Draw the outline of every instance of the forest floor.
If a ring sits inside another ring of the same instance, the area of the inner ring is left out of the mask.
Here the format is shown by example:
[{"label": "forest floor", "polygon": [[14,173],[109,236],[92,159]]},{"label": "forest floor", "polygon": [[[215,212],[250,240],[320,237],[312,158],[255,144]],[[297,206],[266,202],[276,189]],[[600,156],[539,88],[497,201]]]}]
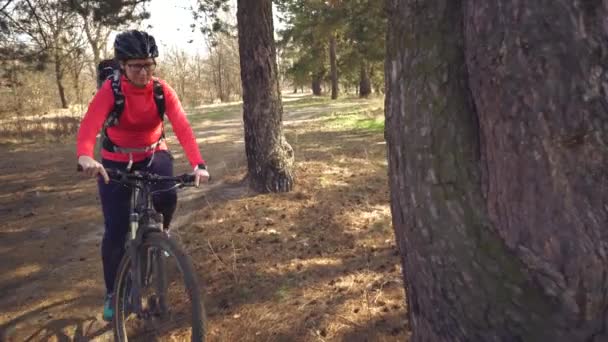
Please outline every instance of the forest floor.
[{"label": "forest floor", "polygon": [[[400,263],[391,224],[383,126],[383,103],[381,98],[363,99],[347,98],[336,101],[323,97],[284,95],[284,122],[287,139],[295,150],[297,183],[293,192],[281,194],[257,194],[250,192],[242,180],[246,172],[240,103],[200,107],[187,111],[215,181],[207,187],[182,191],[172,231],[192,257],[206,297],[205,307],[208,313],[208,341],[406,341],[409,335]],[[111,340],[110,326],[100,319],[104,290],[99,246],[103,229],[95,182],[76,173],[74,137],[49,142],[40,135],[39,141],[28,143],[1,143],[0,175],[0,341],[70,341]],[[169,132],[169,144],[176,158],[176,173],[187,172],[189,168],[175,138]]]}]

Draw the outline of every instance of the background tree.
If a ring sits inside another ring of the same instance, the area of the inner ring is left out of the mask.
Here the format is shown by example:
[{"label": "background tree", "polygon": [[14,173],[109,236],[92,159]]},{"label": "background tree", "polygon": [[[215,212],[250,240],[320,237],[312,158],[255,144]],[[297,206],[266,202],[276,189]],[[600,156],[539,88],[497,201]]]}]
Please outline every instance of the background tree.
[{"label": "background tree", "polygon": [[166,52],[163,58],[163,76],[172,86],[180,97],[181,98],[189,98],[190,89],[189,89],[191,74],[192,60],[188,54],[184,50],[180,50],[176,48],[172,48]]},{"label": "background tree", "polygon": [[366,97],[370,95],[372,90],[372,83],[382,83],[382,72],[375,72],[382,69],[385,56],[386,14],[385,15],[384,5],[381,1],[369,0],[359,0],[357,1],[344,2],[345,9],[344,34],[343,60],[344,60],[343,68],[352,71],[357,71],[358,75],[359,97]]},{"label": "background tree", "polygon": [[[322,85],[327,73],[327,69],[325,61],[327,54],[327,45],[317,39],[312,35],[310,31],[304,31],[303,33],[308,36],[302,39],[299,44],[292,44],[283,42],[285,61],[290,64],[285,70],[286,77],[290,79],[294,86],[301,86],[306,85],[310,87],[314,95],[318,96],[322,95],[323,91]],[[305,53],[301,53],[304,49],[304,45],[308,46]]]},{"label": "background tree", "polygon": [[271,0],[238,0],[237,19],[238,25],[241,74],[243,93],[243,111],[246,151],[248,167],[248,176],[252,189],[261,192],[283,192],[292,190],[294,180],[293,167],[293,150],[284,137],[282,125],[282,117],[283,111],[279,89],[273,26],[272,5]]},{"label": "background tree", "polygon": [[338,42],[343,24],[343,2],[339,0],[324,1],[318,0],[292,0],[280,2],[278,6],[285,14],[285,20],[288,28],[282,32],[282,45],[297,49],[301,57],[293,63],[298,67],[293,71],[299,71],[305,66],[311,69],[313,94],[320,95],[320,83],[325,75],[327,58],[329,62],[329,73],[331,85],[331,99],[337,99],[339,91],[338,66]]},{"label": "background tree", "polygon": [[92,75],[96,73],[96,67],[101,60],[108,57],[106,52],[108,38],[112,31],[119,31],[125,28],[127,24],[137,24],[150,17],[150,13],[146,11],[145,4],[150,0],[120,1],[80,0],[67,0],[71,10],[78,14],[80,18],[82,28],[92,53],[92,57],[90,66]]},{"label": "background tree", "polygon": [[[374,77],[374,70],[381,70],[383,65],[386,18],[382,2],[370,0],[344,1],[340,0],[320,1],[288,0],[280,2],[279,8],[282,12],[287,28],[281,32],[281,44],[290,54],[289,58],[293,61],[293,67],[288,69],[287,74],[294,80],[302,74],[302,70],[329,70],[332,87],[332,98],[336,98],[338,94],[339,74],[341,82],[352,83],[353,70],[355,71],[359,89],[358,92],[363,98],[371,93],[373,83],[382,83],[382,76],[379,72],[380,82]],[[310,72],[311,76],[324,77],[321,73]],[[313,93],[316,93],[315,89],[313,81]]]},{"label": "background tree", "polygon": [[[2,37],[0,44],[0,65],[3,70],[3,80],[14,80],[26,77],[25,73],[35,70],[46,74],[46,68],[52,68],[55,80],[53,85],[57,90],[57,96],[63,108],[67,108],[69,104],[69,97],[82,93],[80,63],[84,60],[89,61],[90,54],[86,50],[87,40],[93,56],[90,66],[90,74],[94,74],[96,61],[99,60],[109,33],[109,28],[129,22],[134,22],[147,17],[142,4],[146,1],[113,1],[109,5],[107,1],[89,0],[5,0],[0,3],[0,30]],[[25,86],[32,88],[36,85],[18,82],[14,93],[30,92],[26,89],[16,89]],[[66,77],[69,73],[76,83],[66,86]],[[77,66],[77,70],[70,69]],[[21,106],[20,101],[17,106]]]},{"label": "background tree", "polygon": [[530,2],[469,0],[416,1],[388,0],[388,46],[385,72],[387,80],[386,114],[392,214],[405,274],[413,341],[584,341],[608,339],[604,318],[608,303],[604,289],[608,287],[605,224],[608,220],[605,204],[608,200],[606,147],[608,120],[605,90],[608,51],[607,30],[603,22],[608,9],[599,2],[564,0]]},{"label": "background tree", "polygon": [[238,47],[238,38],[227,32],[218,32],[214,39],[214,43],[209,45],[209,56],[208,60],[209,70],[217,98],[222,102],[226,102],[230,101],[231,95],[240,95],[241,91],[240,79],[240,71]]},{"label": "background tree", "polygon": [[[10,62],[19,60],[23,63],[30,63],[34,64],[35,60],[40,58],[40,51],[32,51],[29,45],[26,44],[15,35],[15,27],[18,23],[16,20],[17,6],[21,2],[16,0],[0,0],[0,62]],[[2,69],[7,70],[7,75],[4,75],[6,82],[8,78],[8,70],[11,68],[4,64]]]},{"label": "background tree", "polygon": [[82,48],[80,35],[78,33],[76,19],[74,13],[69,10],[65,3],[53,0],[27,0],[17,3],[15,8],[16,16],[12,20],[16,34],[25,37],[33,42],[36,50],[48,55],[53,65],[58,93],[62,108],[68,108],[68,102],[64,85],[64,78],[66,71],[66,63],[72,54],[78,54],[78,50]]},{"label": "background tree", "polygon": [[292,1],[294,2],[287,1],[280,3],[279,8],[283,11],[287,28],[280,32],[281,39],[280,43],[284,51],[285,58],[292,64],[286,70],[287,77],[291,79],[294,85],[302,85],[304,78],[308,77],[308,84],[310,84],[313,94],[318,96],[322,95],[322,85],[328,71],[328,66],[327,62],[329,54],[328,46],[329,38],[328,34],[319,34],[318,29],[319,25],[317,12],[313,12],[304,1]]}]

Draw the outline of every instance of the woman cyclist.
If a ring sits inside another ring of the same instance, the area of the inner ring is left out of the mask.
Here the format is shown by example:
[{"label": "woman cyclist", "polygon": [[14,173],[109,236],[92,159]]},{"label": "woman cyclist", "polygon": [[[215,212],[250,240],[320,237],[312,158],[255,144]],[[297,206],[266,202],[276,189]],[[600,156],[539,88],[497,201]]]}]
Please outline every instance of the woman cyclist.
[{"label": "woman cyclist", "polygon": [[[162,114],[166,114],[187,158],[194,169],[196,185],[208,181],[209,175],[198,148],[195,136],[174,90],[162,80],[152,77],[156,66],[155,58],[159,56],[154,37],[144,32],[133,30],[120,33],[114,41],[115,58],[120,64],[120,75],[105,81],[92,100],[81,123],[77,138],[77,149],[78,163],[88,176],[99,177],[98,185],[105,226],[101,249],[106,292],[103,311],[104,320],[111,321],[114,314],[111,304],[115,277],[119,263],[124,253],[125,240],[129,225],[130,190],[115,183],[110,183],[105,168],[128,170],[143,170],[166,176],[173,176],[173,159],[164,140]],[[167,230],[176,207],[177,193],[173,190],[159,193],[153,198],[154,208],[164,215],[164,226]],[[102,163],[93,159],[96,136],[102,130]],[[110,120],[113,114],[116,120]]]}]

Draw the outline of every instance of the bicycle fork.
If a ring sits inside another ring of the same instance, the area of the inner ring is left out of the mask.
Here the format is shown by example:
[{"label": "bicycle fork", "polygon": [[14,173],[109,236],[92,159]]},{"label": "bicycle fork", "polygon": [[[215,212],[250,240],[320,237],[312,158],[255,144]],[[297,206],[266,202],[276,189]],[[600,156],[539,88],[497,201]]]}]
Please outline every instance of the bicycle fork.
[{"label": "bicycle fork", "polygon": [[[132,311],[138,315],[140,315],[142,311],[141,293],[142,291],[141,267],[141,261],[138,255],[138,248],[133,248],[133,245],[129,250],[132,263],[132,267],[130,268],[131,286],[131,293],[128,294],[132,301]],[[137,232],[139,224],[139,215],[136,213],[131,213],[130,218],[130,226],[131,242],[136,241]]]},{"label": "bicycle fork", "polygon": [[[166,297],[168,285],[166,271],[166,252],[159,250],[149,250],[145,251],[145,262],[142,258],[142,254],[138,246],[132,246],[128,249],[132,262],[132,266],[130,270],[131,283],[131,287],[129,295],[132,301],[131,306],[132,312],[140,316],[144,314],[144,309],[142,299],[143,287],[151,285],[149,278],[153,272],[155,275],[154,284],[156,291],[156,310],[159,310],[161,315],[167,315],[167,310]],[[130,216],[130,226],[131,242],[136,241],[139,227],[139,215],[133,212]],[[158,222],[162,228],[162,215]]]}]

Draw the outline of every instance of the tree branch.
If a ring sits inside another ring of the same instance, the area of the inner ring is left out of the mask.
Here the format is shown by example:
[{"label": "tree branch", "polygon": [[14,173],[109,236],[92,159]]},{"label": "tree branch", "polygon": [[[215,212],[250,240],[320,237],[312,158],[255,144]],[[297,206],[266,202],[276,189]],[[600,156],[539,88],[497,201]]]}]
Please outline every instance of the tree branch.
[{"label": "tree branch", "polygon": [[31,3],[30,0],[26,0],[26,2],[30,8],[30,9],[32,12],[32,14],[35,18],[38,25],[39,32],[42,38],[45,47],[48,48],[49,46],[47,39],[43,31],[39,16],[37,14],[35,9]]},{"label": "tree branch", "polygon": [[[0,9],[0,13],[4,13],[5,9],[11,4],[13,0],[8,0],[6,4],[1,8]],[[7,14],[4,15],[8,16]]]}]

